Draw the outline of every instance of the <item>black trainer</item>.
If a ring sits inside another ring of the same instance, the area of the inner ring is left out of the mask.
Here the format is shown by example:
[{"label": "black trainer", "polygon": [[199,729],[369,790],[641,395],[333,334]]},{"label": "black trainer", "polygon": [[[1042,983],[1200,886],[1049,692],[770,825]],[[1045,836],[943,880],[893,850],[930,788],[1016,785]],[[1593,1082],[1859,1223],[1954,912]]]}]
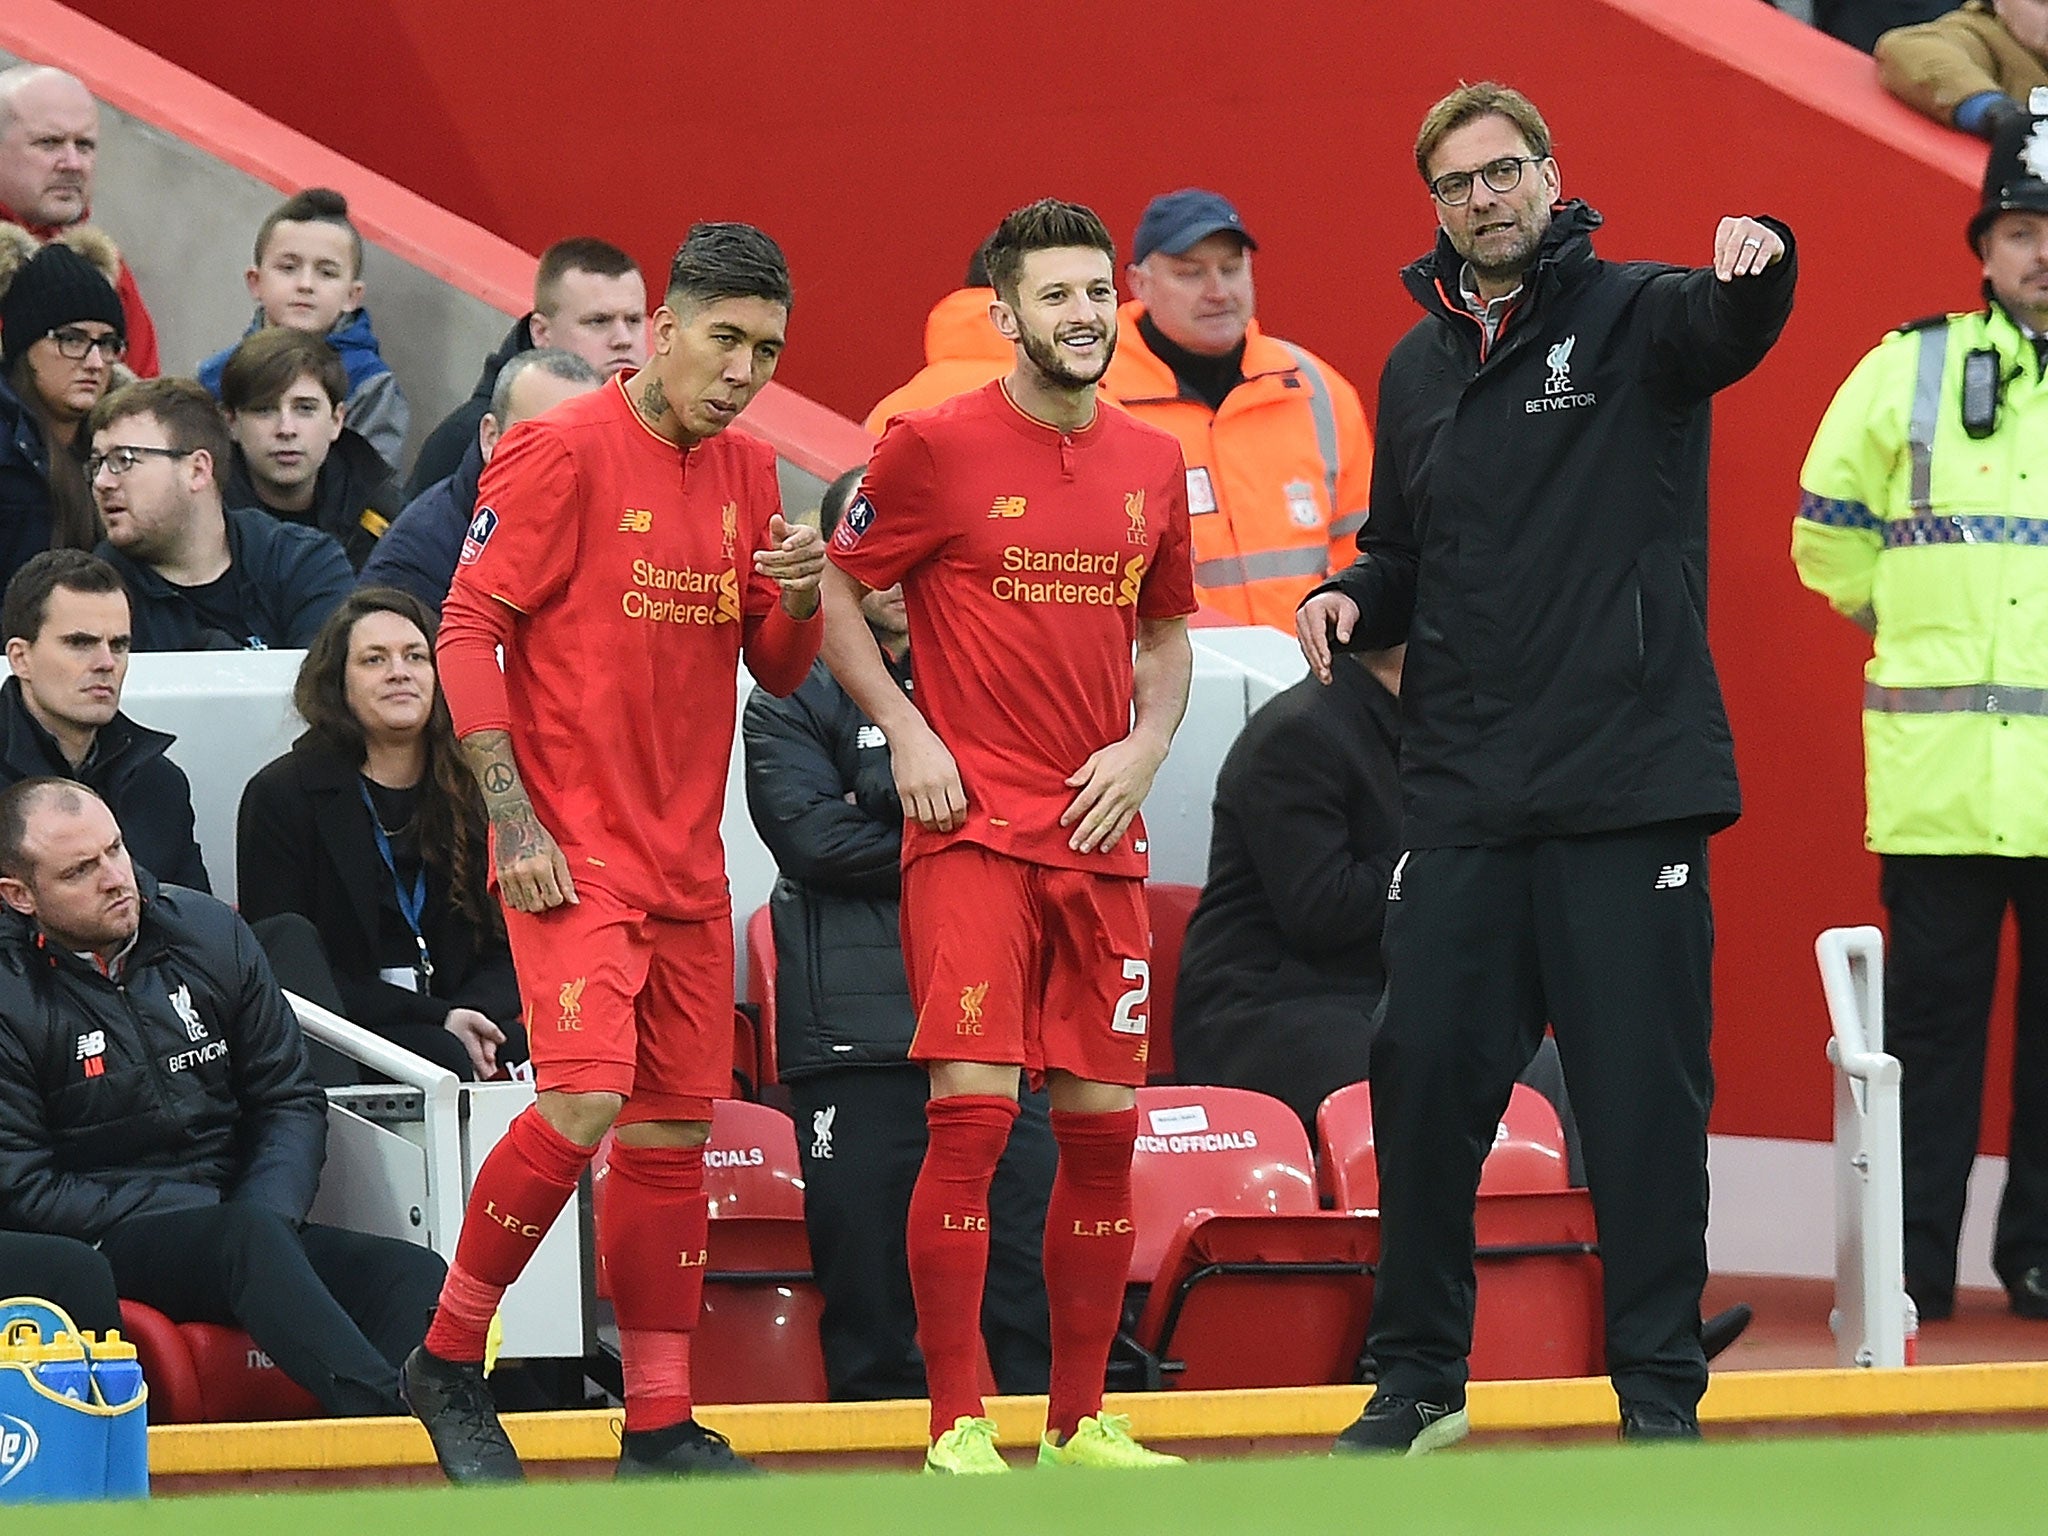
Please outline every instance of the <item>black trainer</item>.
[{"label": "black trainer", "polygon": [[2036,1265],[2026,1269],[2017,1276],[2008,1288],[2008,1301],[2010,1310],[2019,1317],[2036,1320],[2048,1320],[2048,1267]]},{"label": "black trainer", "polygon": [[762,1469],[734,1452],[726,1436],[691,1419],[661,1429],[622,1432],[620,1456],[615,1476],[619,1479],[760,1474]]},{"label": "black trainer", "polygon": [[1621,1440],[1628,1442],[1696,1442],[1702,1438],[1698,1423],[1693,1416],[1662,1406],[1640,1403],[1624,1403],[1621,1408],[1619,1434]]},{"label": "black trainer", "polygon": [[523,1467],[501,1424],[480,1363],[446,1361],[420,1346],[409,1355],[403,1370],[404,1395],[411,1412],[427,1429],[443,1472],[451,1482],[459,1485],[523,1481]]},{"label": "black trainer", "polygon": [[1469,1432],[1469,1420],[1463,1401],[1453,1404],[1430,1402],[1377,1390],[1358,1419],[1338,1436],[1331,1454],[1395,1454],[1418,1455],[1444,1448],[1464,1439]]}]

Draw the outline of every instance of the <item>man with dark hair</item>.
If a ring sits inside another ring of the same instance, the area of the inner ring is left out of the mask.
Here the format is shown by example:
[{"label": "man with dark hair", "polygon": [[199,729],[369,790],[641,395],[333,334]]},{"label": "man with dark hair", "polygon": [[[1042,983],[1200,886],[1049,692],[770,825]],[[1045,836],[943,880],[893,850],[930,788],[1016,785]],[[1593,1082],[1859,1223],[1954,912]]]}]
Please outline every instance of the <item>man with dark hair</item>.
[{"label": "man with dark hair", "polygon": [[175,1319],[239,1326],[332,1415],[402,1414],[398,1365],[420,1337],[444,1264],[427,1247],[306,1222],[323,1163],[327,1105],[309,1070],[301,1029],[250,931],[229,907],[202,893],[139,879],[112,812],[88,787],[42,776],[0,792],[0,1222],[20,1230],[60,1234],[98,1245],[123,1294]]},{"label": "man with dark hair", "polygon": [[[259,228],[245,282],[258,309],[244,338],[274,326],[327,342],[341,361],[349,426],[375,451],[389,474],[396,474],[410,422],[410,410],[395,376],[382,356],[363,299],[363,240],[348,216],[347,198],[333,189],[313,187],[294,195],[271,211]],[[201,362],[196,376],[218,397],[224,397],[223,372],[238,349],[230,346]]]},{"label": "man with dark hair", "polygon": [[574,353],[605,376],[637,370],[646,360],[648,345],[646,286],[638,264],[621,248],[600,239],[580,235],[559,241],[542,253],[535,273],[533,309],[514,323],[500,347],[485,362],[472,395],[440,422],[422,445],[407,490],[416,499],[429,487],[457,472],[470,447],[505,363],[531,348],[554,347]]},{"label": "man with dark hair", "polygon": [[84,551],[59,549],[36,555],[13,577],[0,600],[0,638],[4,638],[11,675],[0,688],[0,784],[54,774],[78,779],[99,794],[113,810],[131,853],[162,882],[210,891],[210,881],[196,840],[189,782],[182,770],[165,755],[175,737],[137,725],[119,710],[131,645],[129,599],[119,575],[107,561]]},{"label": "man with dark hair", "polygon": [[1440,232],[1434,249],[1402,274],[1424,316],[1393,349],[1382,378],[1372,502],[1357,563],[1304,600],[1297,636],[1317,678],[1332,680],[1331,650],[1406,646],[1402,678],[1403,853],[1391,874],[1385,923],[1386,1009],[1370,1060],[1384,1239],[1369,1342],[1379,1387],[1337,1449],[1415,1454],[1461,1439],[1472,1319],[1474,1192],[1513,1083],[1551,1026],[1576,1106],[1602,1246],[1607,1356],[1627,1440],[1694,1439],[1706,1372],[1699,1307],[1706,1271],[1712,931],[1707,840],[1740,814],[1732,741],[1705,633],[1709,400],[1760,363],[1790,315],[1795,275],[1789,229],[1761,216],[1719,220],[1708,267],[1602,262],[1590,241],[1601,217],[1581,201],[1564,202],[1548,126],[1527,97],[1490,81],[1456,89],[1425,115],[1414,153]]},{"label": "man with dark hair", "polygon": [[403,506],[398,485],[383,457],[349,425],[348,379],[341,358],[324,339],[294,329],[273,328],[253,332],[228,356],[217,390],[236,447],[223,486],[224,499],[234,507],[256,507],[281,520],[323,530],[340,542],[352,566],[359,569]]},{"label": "man with dark hair", "polygon": [[226,510],[217,478],[230,458],[231,440],[212,397],[194,381],[171,378],[132,383],[102,399],[87,424],[93,439],[87,469],[108,535],[96,552],[119,572],[132,602],[132,641],[135,651],[304,647],[352,586],[353,576],[340,545],[327,533],[279,520],[255,509]]},{"label": "man with dark hair", "polygon": [[620,1330],[625,1402],[621,1476],[744,1471],[726,1439],[693,1419],[688,1350],[700,1307],[707,1215],[701,1169],[713,1099],[729,1095],[734,940],[719,828],[741,657],[764,687],[784,695],[800,684],[816,654],[822,543],[815,529],[784,524],[772,449],[726,429],[771,378],[784,344],[791,289],[779,249],[750,225],[697,224],[678,250],[647,366],[513,429],[488,464],[438,640],[441,681],[491,821],[498,883],[526,1006],[539,1097],[483,1161],[430,1335],[407,1365],[408,1394],[451,1481],[517,1480],[522,1469],[491,1404],[481,1368],[488,1322],[615,1122],[597,1244]]},{"label": "man with dark hair", "polygon": [[994,326],[990,308],[997,296],[988,279],[983,243],[970,260],[962,287],[941,298],[928,315],[925,332],[926,365],[906,383],[882,399],[868,414],[866,428],[878,436],[896,414],[934,404],[981,386],[1005,374],[1014,363],[1014,347]]},{"label": "man with dark hair", "polygon": [[438,615],[454,577],[465,532],[474,514],[481,475],[505,431],[601,384],[600,373],[581,357],[563,349],[548,347],[517,352],[501,367],[489,404],[458,470],[416,496],[375,545],[362,568],[359,585],[391,586],[414,594]]},{"label": "man with dark hair", "polygon": [[[1017,1117],[1020,1070],[1049,1087],[1058,1160],[1043,1241],[1053,1354],[1043,1465],[1142,1466],[1174,1462],[1132,1440],[1126,1417],[1101,1411],[1106,1359],[1118,1322],[1133,1240],[1130,1163],[1148,1054],[1149,922],[1143,890],[1148,842],[1138,812],[1185,708],[1192,666],[1184,619],[1194,609],[1183,461],[1173,439],[1097,399],[1117,337],[1114,243],[1092,210],[1048,199],[1009,214],[985,247],[997,327],[1014,346],[1013,371],[979,390],[895,419],[876,448],[861,492],[834,534],[824,655],[840,685],[885,736],[904,814],[904,954],[919,1021],[909,1056],[929,1069],[928,1147],[910,1204],[907,1247],[931,1402],[931,1472],[1005,1472],[979,1392],[977,1334],[990,1245],[989,1184]],[[898,685],[860,614],[864,597],[902,582],[918,664],[915,704]]]},{"label": "man with dark hair", "polygon": [[[60,69],[24,62],[0,71],[0,221],[19,224],[45,244],[89,220],[100,133],[99,106],[79,78]],[[160,367],[155,327],[125,259],[118,264],[114,280],[125,318],[125,365],[141,378],[154,376]]]},{"label": "man with dark hair", "polygon": [[[789,1087],[797,1117],[812,1265],[825,1300],[820,1329],[830,1394],[836,1401],[922,1396],[924,1380],[905,1244],[909,1200],[926,1147],[927,1073],[906,1060],[915,1025],[900,937],[900,859],[904,817],[889,770],[888,743],[821,662],[787,699],[756,688],[742,718],[747,798],[754,824],[781,871],[770,899],[776,956],[778,1078]],[[1043,1091],[1027,1095],[992,1185],[991,1260],[981,1330],[1000,1392],[1042,1394],[1049,1383],[1050,1343],[1040,1244],[1056,1155]],[[907,694],[913,685],[903,590],[894,586],[866,596],[860,609],[892,675]],[[826,489],[819,530],[829,540],[862,478],[857,466]]]}]

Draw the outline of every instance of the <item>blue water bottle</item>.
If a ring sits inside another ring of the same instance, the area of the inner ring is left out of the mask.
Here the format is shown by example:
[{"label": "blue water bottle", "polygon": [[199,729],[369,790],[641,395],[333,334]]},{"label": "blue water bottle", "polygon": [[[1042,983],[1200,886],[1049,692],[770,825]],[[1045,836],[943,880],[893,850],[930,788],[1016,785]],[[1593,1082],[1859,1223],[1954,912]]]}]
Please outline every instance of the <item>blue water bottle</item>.
[{"label": "blue water bottle", "polygon": [[84,1345],[79,1337],[58,1331],[49,1342],[41,1345],[35,1352],[40,1356],[35,1372],[38,1381],[54,1394],[81,1403],[91,1403],[93,1380]]},{"label": "blue water bottle", "polygon": [[145,1498],[149,1495],[146,1393],[143,1374],[135,1347],[121,1338],[119,1331],[109,1330],[104,1339],[91,1344],[91,1377],[100,1404],[116,1413],[109,1423],[105,1494],[110,1499]]}]

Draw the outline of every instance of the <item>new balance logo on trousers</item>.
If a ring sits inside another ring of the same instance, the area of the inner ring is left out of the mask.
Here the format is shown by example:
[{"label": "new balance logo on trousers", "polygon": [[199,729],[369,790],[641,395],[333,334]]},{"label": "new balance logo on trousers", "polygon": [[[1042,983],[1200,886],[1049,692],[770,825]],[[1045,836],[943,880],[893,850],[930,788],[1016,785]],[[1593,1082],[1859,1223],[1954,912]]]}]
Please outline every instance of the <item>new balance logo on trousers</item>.
[{"label": "new balance logo on trousers", "polygon": [[1660,890],[1681,888],[1686,885],[1690,871],[1690,865],[1682,862],[1661,866],[1652,889]]}]

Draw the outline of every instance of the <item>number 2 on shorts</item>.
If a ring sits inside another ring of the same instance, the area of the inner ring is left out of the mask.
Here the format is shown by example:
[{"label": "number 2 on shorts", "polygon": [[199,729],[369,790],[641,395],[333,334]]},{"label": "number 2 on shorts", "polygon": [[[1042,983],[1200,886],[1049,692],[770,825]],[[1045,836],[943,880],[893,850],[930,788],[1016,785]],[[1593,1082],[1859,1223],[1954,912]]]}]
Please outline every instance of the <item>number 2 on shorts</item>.
[{"label": "number 2 on shorts", "polygon": [[1148,1015],[1141,1011],[1149,999],[1150,985],[1149,963],[1145,960],[1132,958],[1122,960],[1122,973],[1125,979],[1135,981],[1137,985],[1122,995],[1117,1001],[1110,1027],[1115,1032],[1142,1036],[1147,1033]]}]

